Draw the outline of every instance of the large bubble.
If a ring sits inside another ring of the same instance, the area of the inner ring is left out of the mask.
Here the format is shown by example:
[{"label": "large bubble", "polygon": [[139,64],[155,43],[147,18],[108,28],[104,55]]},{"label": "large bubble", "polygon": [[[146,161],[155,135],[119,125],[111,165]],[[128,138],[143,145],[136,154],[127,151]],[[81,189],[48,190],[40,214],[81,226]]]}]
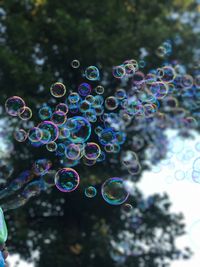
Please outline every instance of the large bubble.
[{"label": "large bubble", "polygon": [[88,120],[83,117],[79,116],[74,116],[76,117],[69,118],[66,123],[66,127],[68,128],[70,132],[70,136],[68,138],[71,142],[78,143],[82,143],[86,142],[89,138],[91,134],[91,125]]},{"label": "large bubble", "polygon": [[106,202],[112,205],[120,205],[124,203],[127,199],[129,195],[129,194],[126,190],[124,181],[122,178],[114,177],[112,178],[110,178],[105,181],[102,186],[101,191],[103,198]]},{"label": "large bubble", "polygon": [[55,178],[55,184],[58,189],[63,192],[71,192],[75,190],[78,187],[80,180],[78,173],[73,169],[71,168],[63,168],[56,173]]},{"label": "large bubble", "polygon": [[5,108],[7,113],[12,116],[18,116],[20,109],[25,107],[25,103],[23,99],[17,96],[13,96],[9,98],[8,98],[5,103]]}]

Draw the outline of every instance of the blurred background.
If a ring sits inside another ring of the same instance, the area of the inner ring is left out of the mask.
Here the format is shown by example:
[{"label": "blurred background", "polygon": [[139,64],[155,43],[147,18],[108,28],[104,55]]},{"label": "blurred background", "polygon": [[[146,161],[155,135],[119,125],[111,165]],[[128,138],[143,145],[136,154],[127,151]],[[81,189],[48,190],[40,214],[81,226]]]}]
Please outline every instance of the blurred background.
[{"label": "blurred background", "polygon": [[[143,171],[130,179],[131,194],[129,201],[133,207],[130,213],[105,203],[100,195],[101,185],[107,178],[126,174],[119,163],[120,156],[116,155],[97,165],[91,167],[80,165],[76,168],[81,178],[81,184],[78,190],[70,194],[61,193],[55,188],[47,190],[20,207],[10,210],[5,213],[9,231],[9,238],[7,244],[10,254],[10,266],[58,267],[108,267],[123,266],[127,267],[196,266],[200,261],[196,256],[194,241],[190,242],[183,237],[193,228],[192,239],[200,233],[200,216],[195,216],[198,212],[199,184],[193,181],[189,171],[192,167],[192,160],[198,156],[199,106],[195,98],[187,95],[183,98],[177,95],[179,102],[197,122],[193,131],[189,131],[190,127],[181,127],[172,123],[168,133],[166,125],[162,130],[155,127],[145,129],[133,121],[130,122],[131,129],[128,134],[125,148],[130,147],[137,150]],[[99,68],[105,87],[105,96],[111,95],[122,82],[112,78],[112,67],[132,58],[144,62],[143,69],[144,73],[163,64],[163,61],[175,61],[190,74],[199,71],[200,63],[199,36],[200,26],[200,2],[192,0],[174,0],[164,1],[130,0],[74,1],[62,0],[58,1],[48,0],[0,0],[0,90],[1,94],[0,129],[1,187],[3,188],[25,170],[29,170],[35,159],[49,157],[47,151],[16,142],[13,138],[13,131],[19,127],[19,120],[7,116],[4,109],[4,104],[7,98],[14,95],[22,97],[33,111],[32,121],[37,121],[37,115],[40,104],[52,102],[49,92],[50,85],[57,81],[65,83],[68,92],[76,91],[79,84],[84,81],[83,70],[88,66],[93,65]],[[159,56],[158,49],[167,39],[172,45],[172,53],[165,58]],[[84,196],[84,187],[94,185],[99,193],[92,201]],[[81,67],[77,69],[72,68],[71,63],[74,59],[80,60]],[[180,179],[178,171],[183,169],[187,161],[186,176]],[[194,155],[184,161],[180,156],[187,155],[192,150]],[[174,158],[167,156],[170,151],[176,154]],[[28,123],[23,122],[23,127],[28,127]],[[97,86],[96,81],[91,86]],[[200,248],[198,240],[196,246]]]}]

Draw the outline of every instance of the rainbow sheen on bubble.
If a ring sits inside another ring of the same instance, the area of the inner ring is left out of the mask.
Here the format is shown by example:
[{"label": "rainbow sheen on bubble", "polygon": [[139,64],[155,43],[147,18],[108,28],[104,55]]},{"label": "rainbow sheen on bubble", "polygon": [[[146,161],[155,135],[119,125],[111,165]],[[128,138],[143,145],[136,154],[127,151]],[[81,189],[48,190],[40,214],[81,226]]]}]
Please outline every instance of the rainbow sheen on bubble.
[{"label": "rainbow sheen on bubble", "polygon": [[55,178],[55,184],[58,189],[59,190],[66,193],[74,191],[78,187],[80,180],[78,173],[75,170],[71,168],[63,168],[56,173]]},{"label": "rainbow sheen on bubble", "polygon": [[120,205],[124,203],[128,198],[129,194],[126,190],[124,182],[125,181],[121,178],[117,177],[113,177],[106,180],[103,184],[101,189],[101,193],[103,198],[108,204],[113,205]]}]

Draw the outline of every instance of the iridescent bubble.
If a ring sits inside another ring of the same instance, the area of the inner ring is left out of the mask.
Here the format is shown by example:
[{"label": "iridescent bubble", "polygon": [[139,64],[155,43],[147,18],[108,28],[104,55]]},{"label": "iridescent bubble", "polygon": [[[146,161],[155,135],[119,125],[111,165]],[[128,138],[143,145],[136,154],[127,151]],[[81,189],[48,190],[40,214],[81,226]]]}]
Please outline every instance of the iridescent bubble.
[{"label": "iridescent bubble", "polygon": [[105,129],[100,133],[99,137],[99,141],[102,145],[106,145],[107,144],[112,143],[113,140],[115,140],[115,133],[111,128],[107,128]]},{"label": "iridescent bubble", "polygon": [[82,113],[86,112],[87,111],[91,108],[91,106],[90,102],[86,101],[88,100],[83,100],[80,104],[79,108]]},{"label": "iridescent bubble", "polygon": [[113,67],[113,69],[112,73],[114,77],[118,79],[122,79],[126,74],[126,71],[124,65],[119,65],[121,66],[117,66]]},{"label": "iridescent bubble", "polygon": [[20,130],[16,130],[14,133],[14,139],[19,142],[23,142],[27,139],[28,135],[27,132],[23,129],[18,129]]},{"label": "iridescent bubble", "polygon": [[19,112],[20,109],[24,107],[25,107],[25,103],[23,99],[17,96],[13,96],[9,98],[8,98],[5,103],[5,108],[7,113],[12,116],[18,116]]},{"label": "iridescent bubble", "polygon": [[70,130],[70,133],[69,140],[74,143],[82,143],[86,142],[89,138],[91,134],[91,126],[89,122],[84,117],[78,116],[74,116],[76,117],[69,118],[66,123],[66,127]]},{"label": "iridescent bubble", "polygon": [[128,77],[132,77],[134,74],[136,70],[133,64],[129,61],[125,61],[123,65],[125,69],[126,75]]},{"label": "iridescent bubble", "polygon": [[34,127],[30,129],[28,133],[28,138],[32,143],[39,142],[42,138],[43,134],[42,130],[37,127]]},{"label": "iridescent bubble", "polygon": [[63,192],[71,192],[75,190],[78,187],[80,180],[78,173],[73,169],[71,168],[63,168],[56,173],[55,178],[55,184],[58,189]]},{"label": "iridescent bubble", "polygon": [[95,99],[93,95],[88,95],[85,97],[85,101],[86,99],[89,103],[93,104],[95,100]]},{"label": "iridescent bubble", "polygon": [[104,87],[100,85],[98,85],[95,89],[96,94],[99,94],[100,95],[104,93]]},{"label": "iridescent bubble", "polygon": [[87,159],[91,160],[95,160],[100,156],[101,152],[101,150],[98,144],[93,142],[89,142],[91,143],[87,143],[84,148],[84,155]]},{"label": "iridescent bubble", "polygon": [[117,143],[121,145],[122,144],[126,141],[126,134],[123,132],[117,132],[116,131],[115,136]]},{"label": "iridescent bubble", "polygon": [[165,57],[167,53],[167,51],[165,47],[161,45],[161,46],[158,47],[156,51],[156,55],[161,58]]},{"label": "iridescent bubble", "polygon": [[49,106],[45,106],[41,108],[40,108],[39,112],[39,116],[41,120],[45,120],[49,119],[52,115],[52,110]]},{"label": "iridescent bubble", "polygon": [[55,124],[60,126],[61,125],[62,125],[66,122],[67,118],[66,113],[65,113],[61,111],[56,111],[52,114],[51,121]]},{"label": "iridescent bubble", "polygon": [[81,150],[78,144],[74,144],[72,143],[66,146],[65,154],[68,159],[75,160],[79,158],[81,153]]},{"label": "iridescent bubble", "polygon": [[78,91],[81,96],[86,96],[90,94],[92,89],[91,85],[87,83],[83,83],[79,85],[78,90]]},{"label": "iridescent bubble", "polygon": [[102,186],[101,191],[103,199],[108,203],[112,205],[120,205],[124,203],[127,199],[129,195],[125,187],[124,181],[122,178],[114,177],[112,178],[110,178],[105,181]]},{"label": "iridescent bubble", "polygon": [[76,59],[72,61],[71,64],[72,68],[75,68],[76,69],[80,67],[80,63],[79,60]]},{"label": "iridescent bubble", "polygon": [[25,107],[20,108],[18,115],[20,119],[25,120],[29,120],[32,116],[32,111],[29,107],[25,106]]},{"label": "iridescent bubble", "polygon": [[40,145],[49,144],[47,143],[51,142],[51,135],[50,131],[46,129],[42,129],[42,137],[39,143]]},{"label": "iridescent bubble", "polygon": [[74,92],[70,93],[68,97],[68,101],[73,104],[78,103],[80,99],[80,97],[78,93]]},{"label": "iridescent bubble", "polygon": [[39,159],[35,161],[33,165],[32,169],[35,175],[43,175],[48,172],[52,165],[51,161],[47,159]]},{"label": "iridescent bubble", "polygon": [[53,96],[57,98],[63,97],[66,93],[66,88],[64,84],[59,82],[55,82],[57,83],[52,84],[52,87],[51,85],[50,91],[52,95]]},{"label": "iridescent bubble", "polygon": [[65,139],[66,139],[70,136],[70,132],[69,129],[64,126],[65,127],[60,128],[59,131],[59,135],[58,139],[62,139],[60,140]]},{"label": "iridescent bubble", "polygon": [[46,143],[46,147],[48,151],[53,152],[57,150],[57,143],[55,142],[51,142],[47,144]]},{"label": "iridescent bubble", "polygon": [[94,102],[92,104],[93,108],[100,106],[104,103],[104,99],[103,96],[99,95],[95,95],[97,96],[94,96]]},{"label": "iridescent bubble", "polygon": [[89,198],[92,198],[96,196],[97,192],[96,188],[92,186],[90,186],[86,188],[85,191],[85,196]]},{"label": "iridescent bubble", "polygon": [[98,68],[94,66],[90,66],[86,68],[85,72],[85,76],[88,80],[95,81],[99,80],[100,77],[98,76],[100,76]]},{"label": "iridescent bubble", "polygon": [[69,110],[71,114],[75,114],[78,113],[79,109],[79,104],[77,103],[73,103],[75,104],[70,104],[69,106]]},{"label": "iridescent bubble", "polygon": [[107,97],[105,100],[105,107],[109,110],[115,110],[118,106],[119,103],[117,98],[113,96],[109,96],[111,97]]},{"label": "iridescent bubble", "polygon": [[57,140],[59,133],[58,127],[52,122],[50,121],[44,121],[42,122],[38,125],[38,128],[43,131],[44,134],[44,131],[48,131],[50,135],[50,139],[47,141],[50,142]]},{"label": "iridescent bubble", "polygon": [[104,146],[104,150],[108,153],[113,153],[114,151],[114,145],[111,143],[109,143]]},{"label": "iridescent bubble", "polygon": [[68,113],[68,108],[67,104],[63,103],[59,103],[56,107],[55,109],[56,111],[60,111],[66,114]]},{"label": "iridescent bubble", "polygon": [[117,89],[115,93],[115,97],[119,100],[122,100],[126,98],[127,96],[126,91],[123,89]]},{"label": "iridescent bubble", "polygon": [[168,91],[168,87],[166,83],[162,82],[155,82],[151,84],[150,88],[149,88],[153,95],[155,95],[157,99],[161,99],[165,97],[167,95]]},{"label": "iridescent bubble", "polygon": [[176,74],[174,70],[171,66],[164,66],[163,68],[159,69],[158,70],[159,77],[161,81],[168,83],[173,82],[176,76]]},{"label": "iridescent bubble", "polygon": [[143,72],[138,71],[134,73],[132,81],[134,85],[140,85],[144,83],[145,76]]}]

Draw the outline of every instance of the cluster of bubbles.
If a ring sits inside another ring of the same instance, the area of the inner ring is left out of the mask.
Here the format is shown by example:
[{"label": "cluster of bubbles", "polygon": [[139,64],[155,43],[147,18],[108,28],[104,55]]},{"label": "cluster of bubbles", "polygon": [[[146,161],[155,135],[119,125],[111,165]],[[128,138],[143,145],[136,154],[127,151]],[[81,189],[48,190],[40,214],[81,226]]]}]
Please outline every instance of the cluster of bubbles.
[{"label": "cluster of bubbles", "polygon": [[[114,94],[104,97],[105,91],[104,87],[100,84],[93,86],[91,82],[99,83],[100,79],[99,69],[95,66],[90,66],[85,69],[83,75],[86,81],[78,85],[76,93],[60,82],[56,82],[50,86],[50,94],[57,101],[55,106],[46,104],[42,105],[38,111],[39,123],[32,126],[27,130],[20,128],[15,131],[14,138],[19,142],[27,142],[35,147],[44,147],[58,158],[62,166],[54,175],[54,183],[61,192],[71,192],[79,188],[80,178],[74,167],[80,164],[91,166],[106,161],[108,156],[119,154],[122,167],[128,172],[131,177],[136,177],[140,174],[142,167],[140,163],[140,151],[148,144],[151,151],[148,156],[151,166],[166,155],[167,147],[167,139],[164,131],[169,128],[177,129],[184,134],[190,129],[196,129],[199,125],[200,112],[194,112],[200,102],[200,73],[196,68],[193,72],[193,76],[188,74],[185,67],[176,61],[170,62],[166,61],[161,67],[153,69],[146,73],[142,70],[145,66],[145,62],[141,60],[130,59],[125,61],[120,65],[113,67],[112,74],[120,83],[126,85],[127,88],[117,87]],[[106,180],[101,186],[101,195],[106,202],[112,205],[120,205],[127,202],[129,194],[125,185],[125,179],[118,177],[113,177]],[[24,100],[17,96],[13,96],[6,101],[5,106],[7,113],[11,116],[18,117],[22,120],[29,120],[33,113],[25,104]],[[48,173],[52,164],[46,159],[35,161],[31,174],[42,177]],[[172,48],[170,41],[166,41],[158,48],[157,55],[165,58],[171,54]],[[85,197],[92,198],[96,196],[97,192],[95,187],[90,186],[85,189]],[[193,171],[194,176],[200,174],[199,161],[195,159]],[[80,62],[76,59],[71,62],[71,66],[75,69],[80,67]],[[122,151],[122,147],[128,139],[130,150]],[[176,178],[182,180],[182,172],[176,172]],[[131,206],[128,202],[124,209],[131,210]],[[34,180],[30,188],[35,188]]]}]

